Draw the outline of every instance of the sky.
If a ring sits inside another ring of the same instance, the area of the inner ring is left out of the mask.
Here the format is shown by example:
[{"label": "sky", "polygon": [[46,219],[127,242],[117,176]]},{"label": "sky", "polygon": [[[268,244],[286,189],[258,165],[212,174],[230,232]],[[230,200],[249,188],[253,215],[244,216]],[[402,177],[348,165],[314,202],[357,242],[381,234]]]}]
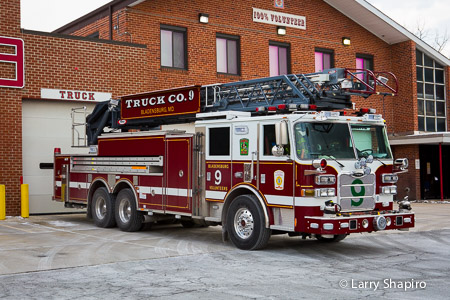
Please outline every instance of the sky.
[{"label": "sky", "polygon": [[[450,37],[450,1],[446,0],[366,0],[391,18],[414,33],[417,27],[418,22],[425,25],[428,30],[429,37],[424,39],[428,44],[433,45],[434,37],[437,30],[441,36],[447,29],[447,33]],[[112,0],[21,0],[21,20],[22,28],[40,31],[50,32],[82,16],[111,1]],[[450,58],[450,40],[442,53]]]}]

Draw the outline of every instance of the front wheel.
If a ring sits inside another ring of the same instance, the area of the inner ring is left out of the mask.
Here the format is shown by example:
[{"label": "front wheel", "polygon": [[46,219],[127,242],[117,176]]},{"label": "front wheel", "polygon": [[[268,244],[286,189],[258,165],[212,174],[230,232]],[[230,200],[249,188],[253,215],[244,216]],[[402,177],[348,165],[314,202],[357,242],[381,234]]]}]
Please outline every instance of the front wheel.
[{"label": "front wheel", "polygon": [[271,235],[271,230],[265,227],[265,218],[263,210],[255,196],[251,195],[240,195],[231,204],[228,211],[226,221],[226,227],[230,238],[233,244],[237,247],[244,250],[256,250],[264,248],[267,244]]},{"label": "front wheel", "polygon": [[119,193],[116,199],[115,212],[115,217],[118,227],[123,231],[131,232],[140,230],[144,219],[142,213],[138,211],[136,205],[136,201],[133,192],[129,189],[122,189]]}]

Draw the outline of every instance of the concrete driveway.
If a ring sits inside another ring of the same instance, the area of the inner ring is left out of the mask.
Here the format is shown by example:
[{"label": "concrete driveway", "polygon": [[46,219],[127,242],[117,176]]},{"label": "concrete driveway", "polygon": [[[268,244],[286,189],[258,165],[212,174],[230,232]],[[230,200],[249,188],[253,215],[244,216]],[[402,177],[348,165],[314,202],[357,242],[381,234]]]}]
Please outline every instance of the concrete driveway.
[{"label": "concrete driveway", "polygon": [[385,232],[352,235],[338,244],[323,244],[313,240],[303,240],[282,235],[272,237],[267,248],[261,251],[243,251],[221,241],[221,227],[186,229],[177,224],[161,226],[135,233],[122,232],[117,229],[103,229],[95,227],[83,214],[40,216],[32,216],[28,219],[12,218],[0,222],[0,297],[8,299],[71,299],[75,298],[96,299],[148,298],[193,299],[199,298],[232,299],[256,298],[269,299],[386,297],[417,299],[446,297],[450,292],[447,279],[450,269],[450,204],[413,204],[413,210],[417,213],[416,228],[408,232]]}]

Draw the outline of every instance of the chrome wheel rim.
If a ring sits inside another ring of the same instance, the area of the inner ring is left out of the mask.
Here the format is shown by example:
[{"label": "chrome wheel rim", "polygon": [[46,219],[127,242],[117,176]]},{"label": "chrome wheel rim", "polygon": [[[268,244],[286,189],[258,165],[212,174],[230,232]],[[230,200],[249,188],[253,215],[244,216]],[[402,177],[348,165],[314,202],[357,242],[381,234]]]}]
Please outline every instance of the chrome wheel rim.
[{"label": "chrome wheel rim", "polygon": [[96,202],[95,205],[95,209],[96,215],[100,220],[104,218],[106,214],[107,210],[106,205],[106,201],[103,197],[99,197]]},{"label": "chrome wheel rim", "polygon": [[122,199],[119,205],[119,215],[120,219],[123,223],[127,223],[130,221],[131,215],[131,207],[129,199]]},{"label": "chrome wheel rim", "polygon": [[234,228],[237,235],[242,239],[247,239],[252,235],[254,228],[254,221],[252,213],[246,208],[240,208],[236,213],[234,219]]}]

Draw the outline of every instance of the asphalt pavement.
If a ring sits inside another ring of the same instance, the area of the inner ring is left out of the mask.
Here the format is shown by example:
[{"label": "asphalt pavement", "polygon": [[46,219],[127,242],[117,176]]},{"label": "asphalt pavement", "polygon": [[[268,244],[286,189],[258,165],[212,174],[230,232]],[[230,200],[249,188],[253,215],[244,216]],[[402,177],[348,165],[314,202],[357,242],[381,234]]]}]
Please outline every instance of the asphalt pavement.
[{"label": "asphalt pavement", "polygon": [[144,299],[148,298],[169,299],[356,299],[364,298],[427,299],[449,298],[450,287],[447,283],[450,272],[450,204],[429,204],[413,204],[413,209],[416,213],[416,227],[410,231],[389,231],[366,234],[355,234],[338,243],[327,245],[311,239],[290,238],[286,235],[272,236],[267,248],[260,251],[245,251],[237,249],[229,243],[221,242],[221,227],[195,228],[185,229],[178,224],[162,225],[134,233],[121,232],[117,229],[99,229],[83,214],[35,216],[25,219],[14,217],[0,222],[0,299]]}]

